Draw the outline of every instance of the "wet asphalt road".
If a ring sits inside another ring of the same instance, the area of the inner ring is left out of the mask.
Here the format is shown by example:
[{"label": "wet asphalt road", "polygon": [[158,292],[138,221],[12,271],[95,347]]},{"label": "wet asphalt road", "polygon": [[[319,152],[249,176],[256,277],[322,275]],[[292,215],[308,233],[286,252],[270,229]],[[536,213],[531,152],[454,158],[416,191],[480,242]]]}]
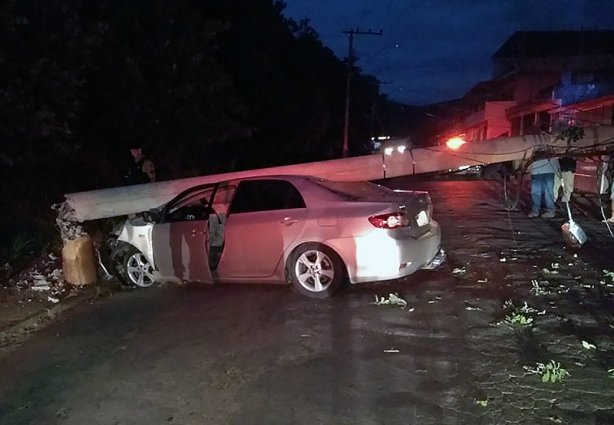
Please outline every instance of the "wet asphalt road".
[{"label": "wet asphalt road", "polygon": [[[578,252],[565,246],[559,229],[563,220],[526,219],[524,199],[515,212],[503,210],[501,184],[487,181],[416,181],[397,179],[386,182],[393,187],[428,189],[434,201],[436,218],[442,226],[448,263],[437,271],[422,271],[398,281],[352,287],[328,301],[306,299],[287,287],[255,286],[163,287],[119,293],[75,309],[0,360],[0,424],[238,424],[614,424],[614,369],[614,327],[614,284],[603,268],[614,270],[614,241],[602,224],[581,215],[577,219],[592,239]],[[552,359],[570,374],[561,381],[543,383],[539,374],[532,374],[522,366],[535,370]],[[407,301],[407,307],[374,304],[375,296],[386,297],[394,292]],[[505,323],[523,321],[528,325]]]}]

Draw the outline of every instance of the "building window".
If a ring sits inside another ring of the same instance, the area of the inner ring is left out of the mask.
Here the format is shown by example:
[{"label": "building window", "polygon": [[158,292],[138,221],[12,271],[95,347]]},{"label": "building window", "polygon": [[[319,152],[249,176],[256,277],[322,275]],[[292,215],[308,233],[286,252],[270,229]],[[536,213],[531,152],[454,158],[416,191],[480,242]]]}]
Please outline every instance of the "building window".
[{"label": "building window", "polygon": [[529,114],[522,117],[522,130],[521,128],[522,135],[538,134],[538,133],[535,120],[535,114]]},{"label": "building window", "polygon": [[551,128],[550,125],[551,119],[550,114],[546,111],[541,111],[538,116],[538,126],[541,131],[550,132]]}]

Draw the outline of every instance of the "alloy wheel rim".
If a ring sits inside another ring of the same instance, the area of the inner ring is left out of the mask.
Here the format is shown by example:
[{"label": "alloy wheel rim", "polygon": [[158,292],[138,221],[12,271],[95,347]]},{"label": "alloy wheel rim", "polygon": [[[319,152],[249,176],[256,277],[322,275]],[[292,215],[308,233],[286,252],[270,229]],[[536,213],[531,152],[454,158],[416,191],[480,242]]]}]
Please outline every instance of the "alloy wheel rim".
[{"label": "alloy wheel rim", "polygon": [[135,285],[141,287],[146,287],[151,286],[154,282],[153,271],[151,266],[142,253],[136,253],[131,255],[126,263],[126,272],[130,281]]},{"label": "alloy wheel rim", "polygon": [[321,292],[327,290],[333,282],[335,273],[333,263],[329,256],[318,250],[309,250],[300,255],[295,264],[295,274],[300,285],[311,292]]}]

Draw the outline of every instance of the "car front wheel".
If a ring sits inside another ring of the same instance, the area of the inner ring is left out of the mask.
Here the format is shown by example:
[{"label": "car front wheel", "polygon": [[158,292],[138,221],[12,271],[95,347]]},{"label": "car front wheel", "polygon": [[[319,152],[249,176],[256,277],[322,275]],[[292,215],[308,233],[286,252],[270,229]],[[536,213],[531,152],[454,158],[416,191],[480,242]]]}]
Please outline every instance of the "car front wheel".
[{"label": "car front wheel", "polygon": [[345,277],[345,268],[341,259],[333,250],[326,246],[318,243],[308,243],[298,247],[290,256],[288,260],[287,271],[289,279],[297,290],[304,295],[314,298],[327,298],[333,295],[341,286]]},{"label": "car front wheel", "polygon": [[124,270],[123,276],[128,284],[134,285],[140,287],[150,287],[154,282],[153,268],[143,253],[135,248],[131,247],[126,252],[123,262]]}]

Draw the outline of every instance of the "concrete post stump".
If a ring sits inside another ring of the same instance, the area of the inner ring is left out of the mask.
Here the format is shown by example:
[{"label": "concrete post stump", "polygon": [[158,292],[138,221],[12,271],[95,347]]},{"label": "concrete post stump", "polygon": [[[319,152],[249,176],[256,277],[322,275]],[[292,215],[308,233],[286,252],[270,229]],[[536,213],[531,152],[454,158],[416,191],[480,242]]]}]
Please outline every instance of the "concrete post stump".
[{"label": "concrete post stump", "polygon": [[65,281],[71,284],[79,286],[93,284],[97,282],[97,271],[94,247],[92,242],[89,236],[82,236],[71,240],[64,240],[64,245],[62,250],[63,270]]}]

